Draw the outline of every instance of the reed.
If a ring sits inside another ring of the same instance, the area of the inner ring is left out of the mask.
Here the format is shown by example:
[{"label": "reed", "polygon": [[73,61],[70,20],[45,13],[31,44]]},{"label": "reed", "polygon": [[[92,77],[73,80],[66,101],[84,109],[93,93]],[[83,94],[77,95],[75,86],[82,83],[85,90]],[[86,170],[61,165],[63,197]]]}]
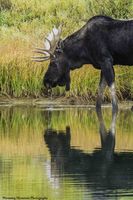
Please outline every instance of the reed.
[{"label": "reed", "polygon": [[[58,26],[59,24],[63,24],[63,37],[65,37],[79,28],[92,16],[98,14],[105,14],[119,18],[129,18],[133,17],[133,5],[132,0],[124,1],[117,0],[111,1],[110,0],[102,1],[84,0],[67,0],[69,1],[61,0],[43,1],[32,0],[28,1],[24,0],[0,0],[0,33],[1,37],[0,44],[0,89],[1,93],[7,94],[13,97],[37,97],[44,96],[43,79],[44,74],[47,68],[48,63],[37,64],[32,62],[30,58],[32,54],[32,50],[36,45],[42,46],[42,42],[44,37],[54,25]],[[99,71],[89,66],[84,66],[84,67],[71,73],[71,90],[68,97],[81,98],[83,101],[94,100],[96,93],[99,80]],[[117,93],[119,99],[133,99],[133,72],[131,68],[119,68],[116,69]],[[59,87],[53,90],[53,96],[60,96],[65,94],[64,88],[59,88]],[[106,98],[108,101],[108,92],[106,92]]]}]

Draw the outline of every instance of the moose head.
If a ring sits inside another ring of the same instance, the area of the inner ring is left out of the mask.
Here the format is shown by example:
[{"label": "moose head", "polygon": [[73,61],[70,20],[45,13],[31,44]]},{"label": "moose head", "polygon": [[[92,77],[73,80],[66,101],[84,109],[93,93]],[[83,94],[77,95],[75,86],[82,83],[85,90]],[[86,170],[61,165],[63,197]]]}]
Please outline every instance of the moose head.
[{"label": "moose head", "polygon": [[35,48],[35,51],[33,52],[38,53],[43,55],[41,56],[33,56],[33,61],[40,62],[50,60],[50,62],[47,70],[43,80],[44,86],[48,89],[50,89],[57,86],[57,85],[62,86],[66,86],[66,90],[69,90],[70,88],[70,75],[69,62],[67,58],[67,56],[63,48],[64,47],[63,40],[60,39],[61,33],[61,27],[57,28],[53,28],[53,29],[48,35],[45,39],[44,44],[44,48]]}]

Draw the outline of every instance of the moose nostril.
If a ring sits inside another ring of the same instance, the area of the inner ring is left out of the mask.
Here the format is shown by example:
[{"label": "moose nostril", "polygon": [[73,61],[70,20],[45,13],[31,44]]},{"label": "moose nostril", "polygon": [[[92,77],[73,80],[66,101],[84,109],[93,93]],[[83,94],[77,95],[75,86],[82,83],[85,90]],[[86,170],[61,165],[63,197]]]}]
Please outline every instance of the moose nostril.
[{"label": "moose nostril", "polygon": [[50,89],[51,87],[52,86],[48,83],[45,84],[45,85],[47,89]]},{"label": "moose nostril", "polygon": [[44,82],[48,83],[52,82],[52,79],[49,77],[44,77]]},{"label": "moose nostril", "polygon": [[44,85],[47,89],[51,88],[50,83],[48,81],[44,80]]}]

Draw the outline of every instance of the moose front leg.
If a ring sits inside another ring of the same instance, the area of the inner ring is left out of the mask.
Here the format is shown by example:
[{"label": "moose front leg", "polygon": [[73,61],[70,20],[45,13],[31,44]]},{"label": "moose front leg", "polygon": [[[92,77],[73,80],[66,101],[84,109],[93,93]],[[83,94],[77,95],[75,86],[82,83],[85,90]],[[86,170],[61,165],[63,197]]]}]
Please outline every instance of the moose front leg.
[{"label": "moose front leg", "polygon": [[99,85],[97,98],[96,103],[96,110],[97,112],[101,110],[101,107],[103,98],[103,94],[107,84],[102,72],[101,70],[100,80]]},{"label": "moose front leg", "polygon": [[116,94],[115,85],[115,75],[113,65],[111,59],[107,59],[107,57],[104,62],[103,64],[102,62],[101,68],[103,75],[107,83],[107,84],[109,87],[112,100],[112,112],[114,113],[118,111],[118,107]]}]

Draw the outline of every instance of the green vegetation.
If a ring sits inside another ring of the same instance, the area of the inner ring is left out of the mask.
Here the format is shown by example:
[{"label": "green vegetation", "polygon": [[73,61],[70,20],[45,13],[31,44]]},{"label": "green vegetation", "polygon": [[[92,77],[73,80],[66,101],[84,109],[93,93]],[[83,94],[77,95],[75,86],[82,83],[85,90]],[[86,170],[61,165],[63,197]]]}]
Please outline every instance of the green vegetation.
[{"label": "green vegetation", "polygon": [[[28,0],[0,0],[0,66],[0,89],[2,93],[10,95],[12,97],[35,97],[44,96],[44,90],[42,82],[44,73],[47,68],[48,63],[33,63],[30,58],[32,55],[32,49],[36,46],[42,46],[44,37],[54,26],[59,26],[59,24],[63,24],[63,30],[62,37],[65,37],[78,29],[91,17],[97,14],[105,14],[117,18],[133,18],[133,1],[131,0],[91,0],[50,0],[52,1],[44,0]],[[71,89],[69,96],[80,97],[85,101],[93,98],[94,100],[99,80],[99,72],[91,67],[86,66],[78,70],[71,73],[72,78]],[[131,68],[117,68],[116,72],[117,92],[119,99],[128,98],[133,98],[133,72]],[[63,88],[56,88],[53,92],[54,95],[58,96],[65,93]],[[106,96],[108,98],[108,92]]]}]

